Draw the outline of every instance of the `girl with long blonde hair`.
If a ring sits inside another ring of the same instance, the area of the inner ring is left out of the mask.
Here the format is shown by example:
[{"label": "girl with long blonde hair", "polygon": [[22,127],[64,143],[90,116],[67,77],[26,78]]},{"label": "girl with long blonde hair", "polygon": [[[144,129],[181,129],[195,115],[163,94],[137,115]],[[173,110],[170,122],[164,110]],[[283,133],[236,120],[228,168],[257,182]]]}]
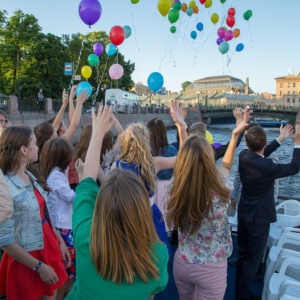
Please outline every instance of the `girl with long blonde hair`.
[{"label": "girl with long blonde hair", "polygon": [[[112,170],[117,167],[135,172],[143,181],[148,192],[155,227],[159,237],[164,243],[168,245],[168,239],[162,213],[154,202],[154,194],[156,187],[156,174],[161,170],[174,168],[176,157],[165,157],[159,156],[153,157],[151,153],[150,132],[142,123],[136,123],[128,126],[120,137],[121,149],[121,154],[120,159],[115,162],[112,166]],[[181,140],[183,140],[186,136],[186,124],[180,114],[176,102],[173,102],[171,109],[172,116],[179,129]]]},{"label": "girl with long blonde hair", "polygon": [[246,127],[251,112],[246,110],[244,114],[244,120],[233,130],[232,137],[219,170],[216,166],[212,147],[204,137],[192,135],[183,143],[179,151],[174,171],[174,180],[170,192],[170,198],[167,203],[167,214],[166,218],[168,225],[178,229],[179,245],[175,255],[173,269],[174,277],[181,300],[206,299],[219,300],[223,299],[226,287],[227,265],[227,259],[232,251],[232,245],[230,229],[227,216],[227,207],[230,191],[229,177],[233,162],[234,154],[239,135]]},{"label": "girl with long blonde hair", "polygon": [[150,295],[157,293],[164,289],[168,280],[167,266],[168,258],[167,248],[159,241],[153,225],[149,203],[149,198],[143,182],[132,172],[118,169],[111,172],[105,179],[98,194],[99,187],[96,181],[99,169],[99,164],[94,162],[100,160],[100,151],[104,136],[110,129],[112,125],[112,108],[107,106],[102,110],[101,106],[97,118],[92,111],[93,125],[93,131],[85,162],[83,173],[83,178],[76,190],[76,197],[74,202],[73,223],[74,236],[76,241],[75,246],[77,254],[76,261],[78,274],[77,279],[66,300],[97,299],[135,299],[148,300]]}]

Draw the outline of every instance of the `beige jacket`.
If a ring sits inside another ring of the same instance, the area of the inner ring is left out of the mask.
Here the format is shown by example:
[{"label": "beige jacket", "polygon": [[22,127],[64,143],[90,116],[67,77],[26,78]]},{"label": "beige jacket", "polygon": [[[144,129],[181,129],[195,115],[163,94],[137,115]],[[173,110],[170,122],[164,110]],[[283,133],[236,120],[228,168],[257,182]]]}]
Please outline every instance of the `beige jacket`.
[{"label": "beige jacket", "polygon": [[11,217],[13,213],[13,204],[10,191],[6,183],[6,180],[0,168],[0,224],[2,223]]}]

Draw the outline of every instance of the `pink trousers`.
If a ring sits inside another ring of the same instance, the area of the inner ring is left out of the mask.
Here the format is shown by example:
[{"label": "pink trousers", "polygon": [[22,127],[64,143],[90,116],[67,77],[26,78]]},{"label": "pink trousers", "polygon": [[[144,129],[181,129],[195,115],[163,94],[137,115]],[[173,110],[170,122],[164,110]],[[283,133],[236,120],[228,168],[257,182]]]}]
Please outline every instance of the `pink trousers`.
[{"label": "pink trousers", "polygon": [[202,264],[190,264],[184,261],[178,249],[174,258],[173,270],[173,274],[180,298],[180,300],[223,300],[227,284],[227,260],[218,263]]}]

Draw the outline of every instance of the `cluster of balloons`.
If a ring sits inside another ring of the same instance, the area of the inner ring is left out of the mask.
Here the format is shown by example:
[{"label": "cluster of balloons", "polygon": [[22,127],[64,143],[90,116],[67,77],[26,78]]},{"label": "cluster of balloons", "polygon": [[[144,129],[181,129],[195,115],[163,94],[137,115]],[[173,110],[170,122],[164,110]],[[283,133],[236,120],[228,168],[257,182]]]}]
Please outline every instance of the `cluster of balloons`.
[{"label": "cluster of balloons", "polygon": [[[180,0],[159,0],[157,6],[158,10],[163,17],[164,15],[164,17],[168,15],[168,19],[171,24],[176,23],[180,17],[180,12],[186,13],[188,16],[192,16],[194,14],[198,14],[199,10],[199,8],[196,3],[196,1],[190,1],[188,6],[186,3],[181,3]],[[173,24],[170,29],[171,33],[175,33],[177,29]],[[208,0],[206,1],[210,1],[212,0]]]},{"label": "cluster of balloons", "polygon": [[90,26],[94,24],[100,19],[102,11],[102,8],[100,2],[97,0],[81,0],[78,8],[79,15],[82,21],[86,24]]},{"label": "cluster of balloons", "polygon": [[[217,38],[216,42],[219,47],[219,49],[220,53],[224,54],[228,52],[230,47],[228,42],[232,40],[234,38],[238,38],[240,35],[240,29],[237,28],[233,29],[232,28],[235,24],[235,18],[236,10],[233,8],[229,8],[228,11],[226,19],[226,24],[232,29],[229,29],[225,26],[220,27],[217,31],[218,38]],[[236,46],[236,51],[241,51],[244,49],[244,45],[241,43]]]},{"label": "cluster of balloons", "polygon": [[147,83],[150,90],[155,93],[160,90],[163,86],[164,83],[164,79],[161,73],[157,72],[153,72],[148,76]]}]

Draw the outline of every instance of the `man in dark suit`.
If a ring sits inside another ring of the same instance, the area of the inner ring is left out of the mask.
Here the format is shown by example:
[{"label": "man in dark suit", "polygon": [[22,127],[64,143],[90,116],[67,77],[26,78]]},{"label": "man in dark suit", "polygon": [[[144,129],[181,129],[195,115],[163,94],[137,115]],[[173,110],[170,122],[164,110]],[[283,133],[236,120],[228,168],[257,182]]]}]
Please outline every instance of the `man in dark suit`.
[{"label": "man in dark suit", "polygon": [[239,172],[243,188],[238,208],[238,246],[239,246],[237,267],[236,280],[236,300],[257,299],[250,294],[250,287],[254,280],[265,249],[269,233],[270,223],[276,222],[276,212],[274,198],[274,183],[275,179],[290,176],[298,173],[300,169],[300,125],[296,125],[296,133],[292,138],[294,142],[294,148],[292,160],[289,164],[279,164],[273,163],[271,159],[264,158],[264,149],[267,143],[266,133],[262,127],[258,125],[249,129],[245,136],[246,144],[249,149],[243,150],[239,156]]}]

